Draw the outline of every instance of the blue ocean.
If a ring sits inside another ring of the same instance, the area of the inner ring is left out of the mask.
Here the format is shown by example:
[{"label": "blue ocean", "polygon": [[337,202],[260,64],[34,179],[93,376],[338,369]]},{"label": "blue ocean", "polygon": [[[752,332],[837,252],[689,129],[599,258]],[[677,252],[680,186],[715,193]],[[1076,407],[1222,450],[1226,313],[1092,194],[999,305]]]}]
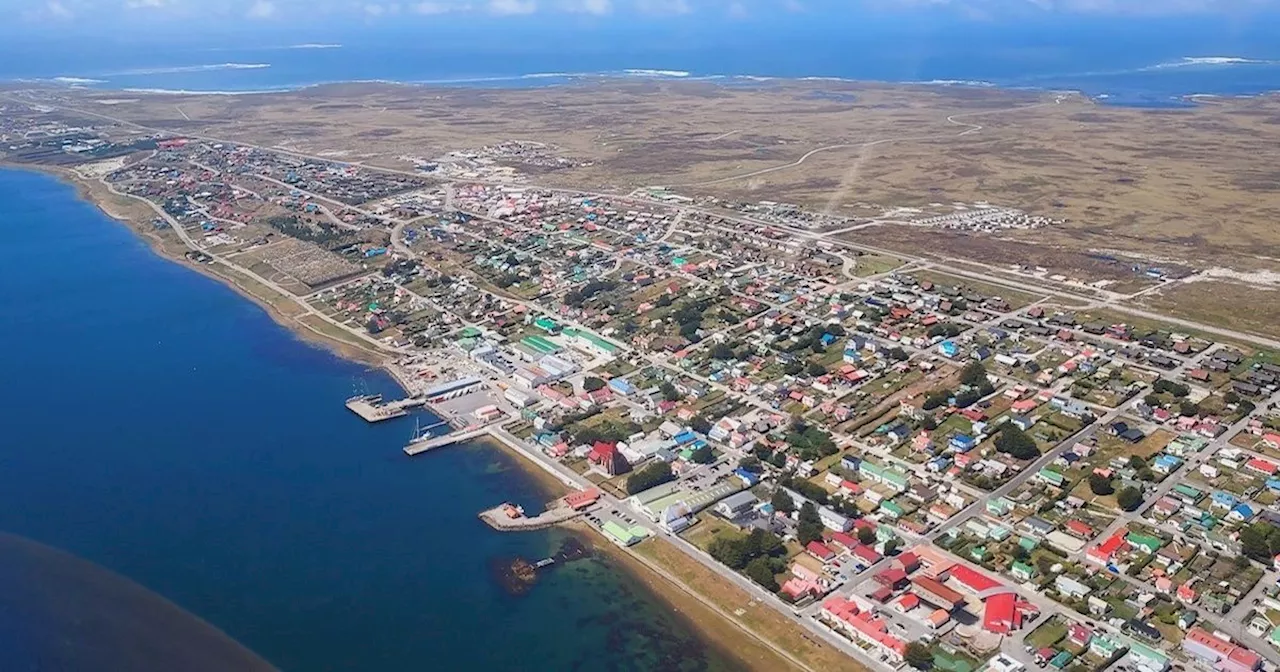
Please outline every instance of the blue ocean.
[{"label": "blue ocean", "polygon": [[211,279],[155,255],[139,237],[79,199],[73,189],[42,174],[0,170],[0,356],[5,374],[0,393],[5,435],[0,445],[0,669],[123,672],[280,669],[289,670],[729,670],[738,665],[695,636],[690,625],[600,554],[551,571],[525,595],[513,595],[495,578],[494,568],[518,556],[535,560],[554,553],[569,538],[565,532],[498,534],[478,519],[476,513],[509,499],[535,510],[552,497],[509,455],[484,445],[460,446],[410,460],[400,450],[414,429],[410,418],[369,426],[342,407],[354,386],[389,394],[399,393],[392,379],[307,344],[273,322],[262,309]]},{"label": "blue ocean", "polygon": [[318,28],[243,34],[152,34],[141,40],[69,34],[62,43],[17,37],[0,46],[0,80],[25,80],[104,88],[202,92],[245,92],[289,89],[341,81],[379,81],[460,86],[549,86],[600,77],[756,82],[770,78],[818,78],[1082,91],[1104,103],[1147,106],[1185,105],[1189,95],[1249,96],[1280,89],[1280,20],[1275,17],[1188,17],[1133,21],[1069,18],[1019,22],[918,20],[910,22],[884,20],[836,21],[814,16],[730,26],[693,20],[664,24],[549,22],[452,24],[369,28]]}]

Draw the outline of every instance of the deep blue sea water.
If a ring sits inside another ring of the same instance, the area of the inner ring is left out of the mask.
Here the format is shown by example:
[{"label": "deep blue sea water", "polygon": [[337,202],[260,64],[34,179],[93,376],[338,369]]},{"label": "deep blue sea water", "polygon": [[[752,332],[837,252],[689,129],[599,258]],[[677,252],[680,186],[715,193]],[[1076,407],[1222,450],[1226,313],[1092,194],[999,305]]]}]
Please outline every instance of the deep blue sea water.
[{"label": "deep blue sea water", "polygon": [[[492,579],[490,563],[518,555],[535,559],[557,549],[565,533],[499,534],[478,521],[476,513],[507,499],[535,508],[549,498],[509,455],[484,446],[460,447],[409,460],[399,450],[412,430],[412,419],[368,426],[341,407],[357,379],[376,392],[397,393],[393,380],[297,340],[254,305],[213,280],[155,256],[139,238],[77,197],[71,188],[41,174],[0,170],[0,405],[5,437],[0,443],[0,529],[71,553],[152,590],[193,615],[182,617],[102,571],[0,537],[0,669],[145,670],[138,666],[75,665],[89,651],[129,646],[131,638],[182,636],[212,651],[226,647],[191,618],[200,617],[280,668],[291,670],[732,670],[733,664],[687,633],[686,625],[604,558],[581,561],[551,573],[527,595],[513,598]],[[76,616],[102,613],[140,625],[126,637]],[[3,586],[32,583],[34,575],[45,583],[20,592]]]},{"label": "deep blue sea water", "polygon": [[833,78],[903,82],[963,82],[994,86],[1078,90],[1107,103],[1153,106],[1186,104],[1181,97],[1193,94],[1251,95],[1280,89],[1280,19],[1275,16],[1200,16],[1130,20],[1060,16],[1036,21],[992,22],[917,17],[913,22],[797,15],[764,22],[733,24],[692,19],[665,23],[548,21],[520,23],[477,22],[442,25],[405,21],[403,27],[355,27],[262,32],[250,25],[232,34],[156,31],[141,39],[128,39],[99,31],[51,42],[49,36],[15,37],[0,45],[0,79],[59,80],[103,88],[241,92],[294,88],[330,82],[372,80],[468,86],[548,86],[601,76],[695,79],[729,82],[771,78]]}]

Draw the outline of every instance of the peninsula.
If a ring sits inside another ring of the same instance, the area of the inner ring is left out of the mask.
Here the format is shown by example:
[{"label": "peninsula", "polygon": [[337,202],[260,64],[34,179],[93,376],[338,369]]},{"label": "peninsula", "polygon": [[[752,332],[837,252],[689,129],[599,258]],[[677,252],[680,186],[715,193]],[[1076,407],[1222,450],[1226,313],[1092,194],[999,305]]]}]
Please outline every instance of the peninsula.
[{"label": "peninsula", "polygon": [[1280,507],[1280,308],[1274,172],[1280,102],[1268,96],[1167,112],[1103,107],[1072,93],[800,82],[733,88],[700,83],[595,83],[537,90],[466,90],[360,84],[248,96],[181,96],[44,87],[0,91],[0,162],[58,173],[168,257],[233,285],[303,336],[394,373],[410,400],[350,399],[347,406],[370,422],[399,417],[401,406],[427,403],[452,426],[444,439],[425,432],[404,448],[417,459],[462,437],[489,436],[571,491],[542,515],[501,505],[483,515],[498,530],[565,524],[586,527],[663,585],[692,597],[706,617],[724,619],[761,669],[1063,669],[1164,671],[1182,663],[1229,660],[1241,671],[1280,661]]}]

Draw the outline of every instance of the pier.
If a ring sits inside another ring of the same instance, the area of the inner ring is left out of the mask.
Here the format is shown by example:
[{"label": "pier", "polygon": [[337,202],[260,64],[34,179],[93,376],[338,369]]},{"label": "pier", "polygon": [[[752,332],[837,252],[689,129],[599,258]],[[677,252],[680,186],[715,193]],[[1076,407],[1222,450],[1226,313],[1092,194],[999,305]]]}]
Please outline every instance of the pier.
[{"label": "pier", "polygon": [[582,511],[573,509],[567,506],[559,506],[548,510],[536,516],[530,517],[525,516],[522,510],[508,503],[482,512],[478,515],[482,520],[498,531],[528,531],[544,529],[569,521],[582,515]]},{"label": "pier", "polygon": [[433,438],[412,441],[403,448],[406,455],[413,456],[433,450],[480,437],[488,433],[487,427],[473,430],[459,431]]},{"label": "pier", "polygon": [[347,408],[369,423],[375,423],[408,415],[408,409],[422,406],[426,404],[426,399],[419,397],[410,397],[396,401],[384,402],[381,395],[363,395],[350,398],[345,403]]}]

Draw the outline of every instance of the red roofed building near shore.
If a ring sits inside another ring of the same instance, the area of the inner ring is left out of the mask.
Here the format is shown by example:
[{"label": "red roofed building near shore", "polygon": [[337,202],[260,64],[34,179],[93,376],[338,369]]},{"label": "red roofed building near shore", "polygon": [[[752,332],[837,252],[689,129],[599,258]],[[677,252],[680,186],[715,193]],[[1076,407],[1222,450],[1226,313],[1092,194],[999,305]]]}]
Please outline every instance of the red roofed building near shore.
[{"label": "red roofed building near shore", "polygon": [[581,510],[589,506],[597,501],[602,493],[596,488],[591,488],[586,490],[573,492],[565,496],[564,500],[567,505],[575,510]]}]

